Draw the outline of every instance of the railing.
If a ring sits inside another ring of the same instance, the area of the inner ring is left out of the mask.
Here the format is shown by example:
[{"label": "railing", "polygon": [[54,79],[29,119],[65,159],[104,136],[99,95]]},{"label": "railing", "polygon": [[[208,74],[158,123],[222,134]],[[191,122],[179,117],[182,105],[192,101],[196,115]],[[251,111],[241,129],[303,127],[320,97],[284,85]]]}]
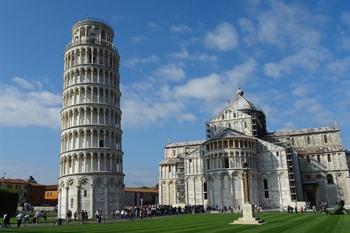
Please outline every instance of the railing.
[{"label": "railing", "polygon": [[114,47],[113,43],[105,40],[102,40],[100,41],[95,38],[91,38],[89,39],[85,39],[78,41],[71,42],[66,46],[65,50],[67,50],[72,47],[74,46],[81,45],[90,45],[92,44],[105,46],[110,47],[117,51],[118,50]]}]

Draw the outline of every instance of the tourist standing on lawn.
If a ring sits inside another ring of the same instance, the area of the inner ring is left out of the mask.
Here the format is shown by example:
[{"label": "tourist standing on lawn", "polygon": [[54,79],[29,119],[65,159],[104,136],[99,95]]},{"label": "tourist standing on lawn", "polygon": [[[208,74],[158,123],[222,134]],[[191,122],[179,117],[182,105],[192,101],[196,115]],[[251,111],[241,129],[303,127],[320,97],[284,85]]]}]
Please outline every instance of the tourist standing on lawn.
[{"label": "tourist standing on lawn", "polygon": [[34,217],[35,219],[35,223],[38,224],[39,224],[39,220],[41,215],[41,212],[40,211],[36,211]]},{"label": "tourist standing on lawn", "polygon": [[102,211],[98,209],[97,211],[96,209],[96,214],[95,215],[97,223],[101,223],[102,217]]},{"label": "tourist standing on lawn", "polygon": [[45,210],[43,214],[43,218],[45,221],[46,224],[47,222],[47,212]]},{"label": "tourist standing on lawn", "polygon": [[6,228],[10,228],[10,215],[6,213],[3,215],[3,227]]}]

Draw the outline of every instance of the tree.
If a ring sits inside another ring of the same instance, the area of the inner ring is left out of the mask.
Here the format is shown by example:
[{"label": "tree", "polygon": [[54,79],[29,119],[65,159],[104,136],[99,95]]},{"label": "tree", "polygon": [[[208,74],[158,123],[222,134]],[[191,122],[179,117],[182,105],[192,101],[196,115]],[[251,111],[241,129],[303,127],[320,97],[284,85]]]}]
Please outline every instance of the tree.
[{"label": "tree", "polygon": [[1,207],[0,212],[0,216],[3,216],[5,212],[11,216],[16,216],[17,207],[18,203],[19,197],[18,193],[11,191],[0,189],[0,205]]},{"label": "tree", "polygon": [[28,182],[33,183],[37,183],[37,182],[33,176],[30,176],[27,180]]}]

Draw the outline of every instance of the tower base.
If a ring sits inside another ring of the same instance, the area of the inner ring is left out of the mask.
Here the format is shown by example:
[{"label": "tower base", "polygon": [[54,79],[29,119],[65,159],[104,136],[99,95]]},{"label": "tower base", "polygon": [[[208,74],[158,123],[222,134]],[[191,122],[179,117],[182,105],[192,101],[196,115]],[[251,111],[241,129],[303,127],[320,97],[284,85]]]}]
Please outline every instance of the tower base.
[{"label": "tower base", "polygon": [[254,206],[249,203],[245,203],[243,206],[242,211],[243,209],[243,216],[231,223],[229,224],[238,224],[255,225],[261,225],[267,223],[263,220],[261,220],[255,217]]}]

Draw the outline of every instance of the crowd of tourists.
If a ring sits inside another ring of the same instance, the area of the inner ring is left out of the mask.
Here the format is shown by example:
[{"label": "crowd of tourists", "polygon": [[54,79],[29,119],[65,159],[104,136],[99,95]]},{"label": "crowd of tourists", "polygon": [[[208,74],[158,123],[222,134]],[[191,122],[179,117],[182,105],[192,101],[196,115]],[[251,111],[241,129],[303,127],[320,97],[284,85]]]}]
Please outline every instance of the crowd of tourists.
[{"label": "crowd of tourists", "polygon": [[195,213],[204,212],[203,206],[187,206],[184,208],[180,207],[164,206],[151,205],[147,205],[145,206],[140,206],[128,207],[124,209],[120,210],[116,210],[112,215],[114,219],[120,219],[149,218],[159,216],[172,215],[176,215],[186,213],[190,213],[197,212]]},{"label": "crowd of tourists", "polygon": [[[224,206],[223,208],[217,207],[219,206],[205,208],[203,205],[185,206],[184,208],[180,207],[152,205],[143,205],[141,206],[131,206],[120,210],[116,210],[110,213],[104,213],[102,209],[96,209],[95,215],[96,223],[100,223],[107,217],[116,220],[128,220],[149,218],[163,216],[185,214],[189,214],[204,213],[209,211],[226,212],[232,213],[241,211],[240,206],[228,207]],[[16,216],[17,223],[17,227],[19,227],[24,223],[38,224],[41,222],[47,222],[47,212],[43,211],[32,211],[19,212]],[[66,219],[67,223],[74,222],[79,222],[86,224],[89,218],[87,210],[82,210],[78,215],[77,211],[73,214],[71,210],[68,210],[66,214]],[[299,207],[295,205],[294,207],[288,205],[287,210],[288,213],[294,213],[317,212],[315,205],[303,206]],[[2,220],[2,228],[10,228],[10,214],[4,213]],[[327,202],[321,202],[319,205],[321,213],[329,214]],[[344,201],[340,200],[335,207],[334,213],[344,211]],[[258,206],[255,206],[256,212],[261,212],[262,208]],[[55,222],[59,221],[62,225],[62,219],[59,219]]]},{"label": "crowd of tourists", "polygon": [[[21,226],[23,223],[26,224],[39,224],[41,221],[42,218],[44,222],[47,223],[47,212],[45,211],[33,211],[27,212],[29,211],[25,211],[23,212],[18,212],[16,216],[17,228]],[[10,216],[8,213],[4,213],[3,218],[3,222],[2,227],[5,228],[10,228],[11,226],[10,220]]]}]

